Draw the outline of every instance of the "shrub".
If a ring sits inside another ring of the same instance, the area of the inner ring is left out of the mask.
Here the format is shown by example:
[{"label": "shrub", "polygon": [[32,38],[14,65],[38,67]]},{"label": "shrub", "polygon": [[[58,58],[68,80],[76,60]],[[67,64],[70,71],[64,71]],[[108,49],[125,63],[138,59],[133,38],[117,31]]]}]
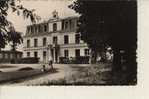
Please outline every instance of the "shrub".
[{"label": "shrub", "polygon": [[23,67],[25,68],[21,68],[17,71],[23,71],[34,70],[33,68],[29,67]]},{"label": "shrub", "polygon": [[20,60],[17,61],[20,63],[28,63],[26,64],[34,63],[38,63],[39,62],[39,58],[33,57],[29,57],[25,58],[21,58]]}]

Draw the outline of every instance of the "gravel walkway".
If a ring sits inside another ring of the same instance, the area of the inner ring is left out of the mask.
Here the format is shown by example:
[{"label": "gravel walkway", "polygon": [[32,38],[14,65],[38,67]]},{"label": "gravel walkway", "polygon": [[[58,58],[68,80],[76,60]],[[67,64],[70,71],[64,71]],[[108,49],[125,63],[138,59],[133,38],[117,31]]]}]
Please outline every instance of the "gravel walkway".
[{"label": "gravel walkway", "polygon": [[[72,63],[70,67],[70,65],[62,64],[54,64],[54,68],[56,68],[58,72],[56,73],[47,73],[47,74],[36,77],[30,77],[29,79],[25,79],[24,81],[14,83],[13,81],[13,83],[9,82],[10,83],[6,83],[3,85],[8,85],[15,86],[13,85],[18,86],[18,85],[21,86],[19,85],[23,86],[26,85],[24,86],[28,85],[26,86],[38,85],[47,84],[49,81],[63,79],[61,78],[67,77],[77,72],[76,69],[71,68],[71,66],[79,66],[75,64],[73,65]],[[87,65],[83,65],[82,63],[81,67],[85,66],[89,66]]]}]

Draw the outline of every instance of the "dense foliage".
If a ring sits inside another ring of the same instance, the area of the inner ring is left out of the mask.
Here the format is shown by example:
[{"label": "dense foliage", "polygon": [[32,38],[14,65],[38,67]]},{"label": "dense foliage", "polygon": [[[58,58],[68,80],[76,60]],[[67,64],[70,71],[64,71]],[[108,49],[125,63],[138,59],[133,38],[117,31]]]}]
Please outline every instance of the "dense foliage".
[{"label": "dense foliage", "polygon": [[17,45],[22,43],[23,42],[22,33],[16,31],[14,27],[10,27],[9,30],[8,34],[7,32],[8,36],[8,41],[12,48],[12,51],[16,51],[16,49]]},{"label": "dense foliage", "polygon": [[[30,18],[32,22],[36,22],[36,19],[40,19],[39,18],[34,12],[34,8],[33,10],[29,10],[25,8],[20,4],[18,4],[22,1],[18,0],[0,0],[0,48],[5,48],[5,46],[8,42],[8,37],[10,41],[11,40],[15,39],[13,38],[10,39],[9,37],[14,37],[12,36],[8,36],[8,33],[14,33],[16,32],[10,32],[10,30],[9,29],[12,24],[7,20],[8,12],[11,8],[12,12],[17,13],[17,15],[22,15],[19,13],[22,13],[23,17],[26,18]],[[12,35],[14,34],[10,34]]]},{"label": "dense foliage", "polygon": [[[79,26],[78,32],[82,34],[82,39],[87,43],[94,53],[95,52],[101,50],[99,49],[103,49],[107,46],[111,46],[114,54],[113,67],[113,71],[117,72],[117,71],[121,70],[125,65],[125,69],[129,76],[128,79],[136,78],[136,65],[137,67],[136,59],[137,39],[137,1],[135,0],[107,0],[109,1],[97,0],[90,1],[84,0],[76,0],[71,6],[70,4],[70,8],[74,9],[75,11],[81,15],[80,18],[78,26]],[[124,62],[122,64],[122,57]]]}]

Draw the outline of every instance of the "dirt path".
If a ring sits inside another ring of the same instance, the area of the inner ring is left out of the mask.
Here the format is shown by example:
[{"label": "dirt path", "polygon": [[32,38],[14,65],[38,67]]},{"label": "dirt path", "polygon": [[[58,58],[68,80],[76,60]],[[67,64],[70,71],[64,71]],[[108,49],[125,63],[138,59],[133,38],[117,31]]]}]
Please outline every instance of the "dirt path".
[{"label": "dirt path", "polygon": [[[54,80],[63,79],[63,78],[71,75],[77,72],[76,69],[71,68],[71,66],[69,65],[64,64],[58,65],[60,64],[55,64],[54,67],[58,69],[56,70],[59,72],[55,73],[50,74],[49,72],[49,74],[47,73],[46,75],[42,75],[37,77],[30,77],[29,79],[25,79],[24,81],[12,83],[11,82],[3,84],[6,85],[10,85],[12,86],[17,85],[15,86],[20,85],[28,85],[26,86],[30,85],[28,86],[33,85],[37,85],[46,84],[50,81]],[[76,65],[71,65],[74,66]]]}]

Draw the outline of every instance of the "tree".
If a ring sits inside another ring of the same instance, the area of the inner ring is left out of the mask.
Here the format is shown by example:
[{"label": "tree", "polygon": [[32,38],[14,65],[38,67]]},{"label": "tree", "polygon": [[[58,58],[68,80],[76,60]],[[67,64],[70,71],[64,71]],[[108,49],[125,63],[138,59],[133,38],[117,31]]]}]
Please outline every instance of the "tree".
[{"label": "tree", "polygon": [[[21,5],[17,5],[16,3],[18,2],[18,3],[22,1],[18,0],[0,0],[0,42],[1,40],[0,45],[0,49],[3,48],[5,48],[6,43],[7,45],[8,37],[8,33],[12,33],[9,29],[11,22],[10,22],[7,20],[8,12],[9,9],[12,9],[12,12],[16,13],[14,12],[16,12],[19,16],[21,12],[25,19],[26,18],[30,18],[33,23],[40,19],[41,18],[34,13],[35,10],[33,9],[34,10],[29,10],[25,8]],[[11,37],[13,37],[12,35]]]},{"label": "tree", "polygon": [[[79,17],[79,22],[78,26],[79,28],[77,32],[81,33],[81,39],[85,41],[87,43],[91,50],[92,56],[92,61],[93,59],[92,63],[95,63],[96,61],[96,59],[98,52],[104,52],[105,50],[105,48],[107,44],[106,40],[108,37],[109,36],[105,33],[103,33],[103,30],[104,18],[102,14],[104,14],[105,13],[101,10],[100,5],[103,6],[101,2],[100,3],[97,1],[90,1],[82,0],[78,0],[74,2],[75,3],[69,6],[69,7],[73,9],[78,13],[81,14],[80,19]],[[100,12],[102,13],[99,13]]]},{"label": "tree", "polygon": [[[136,59],[137,39],[137,1],[135,0],[110,0],[106,1],[100,0],[102,1],[97,1],[77,0],[72,5],[68,6],[73,9],[78,13],[81,15],[79,19],[79,27],[78,32],[82,34],[82,38],[96,54],[96,50],[102,46],[103,44],[103,46],[107,45],[112,47],[114,54],[113,67],[113,71],[116,72],[120,70],[122,70],[122,66],[125,65],[126,67],[126,74],[128,74],[128,76],[127,80],[132,80],[136,79],[136,65],[137,67]],[[122,56],[124,59],[126,64],[122,64]]]},{"label": "tree", "polygon": [[23,41],[23,39],[20,32],[15,31],[14,27],[10,27],[9,31],[10,29],[10,32],[8,32],[8,41],[11,45],[12,49],[12,51],[16,51],[16,47],[17,45],[22,43]]}]

